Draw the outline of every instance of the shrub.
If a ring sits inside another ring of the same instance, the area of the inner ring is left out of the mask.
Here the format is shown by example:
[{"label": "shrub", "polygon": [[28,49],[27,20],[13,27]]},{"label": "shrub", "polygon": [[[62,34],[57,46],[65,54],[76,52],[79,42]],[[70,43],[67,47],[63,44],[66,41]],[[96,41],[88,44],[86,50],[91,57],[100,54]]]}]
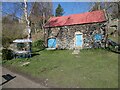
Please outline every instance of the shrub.
[{"label": "shrub", "polygon": [[2,59],[5,60],[9,60],[13,58],[13,51],[9,49],[2,49]]},{"label": "shrub", "polygon": [[2,40],[2,45],[4,48],[8,48],[10,46],[10,42],[13,40],[7,37],[4,37],[3,35]]},{"label": "shrub", "polygon": [[44,42],[43,40],[38,40],[33,43],[33,47],[38,48],[41,50],[45,49]]}]

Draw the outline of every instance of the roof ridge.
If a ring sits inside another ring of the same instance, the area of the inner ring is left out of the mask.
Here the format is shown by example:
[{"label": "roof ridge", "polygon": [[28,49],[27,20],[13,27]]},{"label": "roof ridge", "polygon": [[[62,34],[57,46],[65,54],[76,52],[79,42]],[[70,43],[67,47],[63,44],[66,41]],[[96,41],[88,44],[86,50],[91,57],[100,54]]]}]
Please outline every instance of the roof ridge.
[{"label": "roof ridge", "polygon": [[45,27],[49,27],[64,26],[78,24],[92,23],[97,22],[101,22],[106,21],[105,14],[104,10],[96,10],[98,11],[86,12],[78,14],[73,14],[66,16],[52,17],[51,17],[45,25]]}]

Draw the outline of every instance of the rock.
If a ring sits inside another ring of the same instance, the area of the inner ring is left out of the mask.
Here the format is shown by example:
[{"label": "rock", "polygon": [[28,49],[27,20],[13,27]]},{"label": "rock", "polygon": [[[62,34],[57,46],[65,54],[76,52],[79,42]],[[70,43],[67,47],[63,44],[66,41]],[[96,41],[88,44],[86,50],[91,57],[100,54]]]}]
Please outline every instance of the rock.
[{"label": "rock", "polygon": [[29,64],[31,62],[25,62],[20,66],[25,66]]},{"label": "rock", "polygon": [[62,69],[61,71],[63,71]]}]

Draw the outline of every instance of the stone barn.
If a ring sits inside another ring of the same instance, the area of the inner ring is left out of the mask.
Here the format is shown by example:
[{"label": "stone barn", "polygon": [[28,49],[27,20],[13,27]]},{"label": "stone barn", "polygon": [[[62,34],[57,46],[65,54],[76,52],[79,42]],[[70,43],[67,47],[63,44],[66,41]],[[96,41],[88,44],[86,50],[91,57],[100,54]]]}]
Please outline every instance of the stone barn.
[{"label": "stone barn", "polygon": [[48,21],[44,26],[44,34],[45,44],[47,48],[62,49],[77,49],[90,48],[101,47],[105,47],[105,45],[107,34],[107,29],[105,24],[107,20],[106,19],[106,15],[104,11],[102,10],[98,10],[100,11],[85,12],[87,13],[77,14],[73,14],[68,16],[52,17],[48,20]]}]

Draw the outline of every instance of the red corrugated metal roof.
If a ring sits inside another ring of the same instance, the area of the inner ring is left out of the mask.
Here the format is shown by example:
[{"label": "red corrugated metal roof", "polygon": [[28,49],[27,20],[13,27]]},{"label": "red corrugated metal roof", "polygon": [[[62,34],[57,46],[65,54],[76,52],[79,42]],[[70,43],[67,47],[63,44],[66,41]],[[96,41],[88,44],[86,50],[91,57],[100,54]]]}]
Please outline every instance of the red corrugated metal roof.
[{"label": "red corrugated metal roof", "polygon": [[74,14],[67,16],[53,17],[51,17],[45,25],[45,27],[50,27],[65,26],[79,24],[85,24],[90,23],[101,22],[106,21],[105,14],[103,10],[98,10],[100,11],[85,12],[87,13],[78,14]]}]

